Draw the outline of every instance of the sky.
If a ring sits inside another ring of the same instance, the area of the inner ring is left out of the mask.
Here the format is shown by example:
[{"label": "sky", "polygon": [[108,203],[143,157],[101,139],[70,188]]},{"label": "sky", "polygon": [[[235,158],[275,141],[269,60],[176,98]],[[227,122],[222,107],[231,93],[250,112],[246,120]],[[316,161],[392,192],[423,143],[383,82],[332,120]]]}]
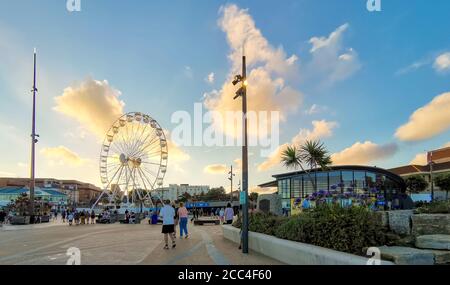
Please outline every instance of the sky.
[{"label": "sky", "polygon": [[[33,49],[37,49],[38,64],[37,85],[37,132],[40,136],[37,146],[36,176],[86,181],[100,186],[99,153],[108,128],[124,113],[141,112],[157,120],[164,129],[169,140],[169,160],[164,185],[185,183],[229,187],[228,168],[233,165],[236,173],[235,182],[240,179],[241,148],[237,146],[182,145],[171,137],[179,125],[173,119],[174,114],[185,111],[193,118],[195,106],[201,106],[204,113],[212,111],[216,116],[241,109],[241,100],[233,100],[236,87],[231,84],[234,75],[240,72],[241,58],[244,43],[248,66],[248,104],[251,111],[277,111],[280,118],[279,124],[265,123],[272,128],[279,126],[278,142],[268,155],[262,155],[261,146],[249,146],[249,188],[255,191],[257,185],[272,180],[272,175],[287,171],[280,163],[280,152],[290,144],[298,145],[308,139],[320,139],[331,153],[334,164],[357,164],[391,168],[411,163],[426,164],[425,151],[450,145],[450,2],[445,0],[381,1],[381,11],[368,12],[365,0],[209,1],[205,0],[129,1],[81,0],[81,11],[68,12],[65,1],[0,0],[0,176],[15,177],[29,177],[30,154],[32,65]],[[204,123],[204,129],[211,125],[215,132],[231,137],[237,137],[240,128],[229,130],[214,117],[211,124]]]}]

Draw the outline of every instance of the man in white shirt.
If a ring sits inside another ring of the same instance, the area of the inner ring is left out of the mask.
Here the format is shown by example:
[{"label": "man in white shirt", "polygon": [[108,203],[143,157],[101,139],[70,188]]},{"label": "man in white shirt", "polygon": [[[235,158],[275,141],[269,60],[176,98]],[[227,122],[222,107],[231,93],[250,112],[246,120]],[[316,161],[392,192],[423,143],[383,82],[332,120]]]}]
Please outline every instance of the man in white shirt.
[{"label": "man in white shirt", "polygon": [[170,205],[170,200],[166,200],[165,203],[164,207],[160,210],[159,216],[162,217],[163,221],[162,232],[164,235],[165,246],[164,249],[169,249],[168,244],[168,237],[170,234],[170,236],[172,243],[172,248],[176,248],[175,235],[175,222],[174,218],[175,216],[175,212],[174,208]]}]

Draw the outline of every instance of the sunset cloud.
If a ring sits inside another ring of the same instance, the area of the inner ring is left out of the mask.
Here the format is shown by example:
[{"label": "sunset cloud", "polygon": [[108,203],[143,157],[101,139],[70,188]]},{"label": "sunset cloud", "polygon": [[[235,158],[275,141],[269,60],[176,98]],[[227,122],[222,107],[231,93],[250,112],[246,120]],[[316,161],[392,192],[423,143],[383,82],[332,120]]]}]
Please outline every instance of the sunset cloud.
[{"label": "sunset cloud", "polygon": [[[242,105],[241,100],[234,100],[235,93],[238,88],[231,83],[235,75],[241,73],[241,66],[243,47],[245,42],[245,53],[249,70],[247,76],[248,80],[248,111],[278,111],[283,121],[290,112],[296,111],[302,101],[303,94],[286,84],[287,79],[294,76],[298,69],[296,62],[298,57],[294,55],[288,57],[283,49],[273,47],[257,28],[253,19],[245,9],[241,9],[234,5],[226,5],[220,9],[221,16],[218,22],[220,28],[224,31],[231,50],[229,56],[232,66],[226,80],[220,90],[214,90],[205,94],[204,104],[207,109],[216,111],[223,115],[228,111],[242,111]],[[234,128],[225,128],[215,120],[215,126],[226,134],[237,137],[241,134],[241,124],[237,124]],[[250,135],[256,130],[251,129]],[[263,122],[269,124],[271,122]]]},{"label": "sunset cloud", "polygon": [[55,98],[56,106],[53,108],[58,112],[76,120],[87,129],[97,136],[99,139],[103,139],[107,131],[111,126],[113,122],[119,118],[123,114],[124,102],[119,99],[121,92],[110,86],[107,80],[99,81],[90,78],[79,84],[67,87],[61,96]]},{"label": "sunset cloud", "polygon": [[223,164],[211,164],[213,165],[208,165],[204,168],[204,172],[210,174],[226,174],[228,170],[227,166]]},{"label": "sunset cloud", "polygon": [[59,146],[57,147],[49,147],[41,149],[40,153],[44,155],[47,158],[57,162],[61,164],[65,164],[73,166],[79,166],[83,164],[84,160],[78,154],[64,146]]},{"label": "sunset cloud", "polygon": [[450,108],[450,92],[447,92],[435,97],[431,102],[415,111],[410,117],[408,122],[397,129],[395,136],[402,141],[418,141],[431,138],[450,129],[450,112],[448,111]]},{"label": "sunset cloud", "polygon": [[340,152],[332,154],[333,165],[345,165],[350,164],[363,165],[367,164],[390,157],[396,153],[399,147],[394,143],[382,145],[379,145],[369,141],[363,142],[365,143],[358,142]]}]

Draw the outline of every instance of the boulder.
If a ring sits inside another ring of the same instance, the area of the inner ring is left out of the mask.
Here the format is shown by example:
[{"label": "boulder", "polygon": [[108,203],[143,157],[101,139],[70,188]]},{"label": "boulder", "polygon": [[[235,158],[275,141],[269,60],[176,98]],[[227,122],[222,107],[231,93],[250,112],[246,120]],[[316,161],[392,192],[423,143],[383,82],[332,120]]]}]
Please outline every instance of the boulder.
[{"label": "boulder", "polygon": [[444,250],[424,250],[433,254],[434,254],[434,258],[436,266],[437,265],[446,265],[450,264],[450,251]]},{"label": "boulder", "polygon": [[388,218],[389,228],[394,232],[398,234],[404,235],[408,235],[411,234],[411,218],[413,215],[413,210],[397,210],[395,211],[389,211],[388,214]]},{"label": "boulder", "polygon": [[450,235],[450,214],[418,214],[412,216],[412,234],[417,236],[418,235],[432,235],[439,234]]},{"label": "boulder", "polygon": [[428,249],[446,250],[450,250],[450,235],[441,235],[438,234],[434,235],[425,235],[419,236],[416,238],[416,242],[415,244],[417,248]]},{"label": "boulder", "polygon": [[433,265],[434,263],[435,255],[430,251],[413,248],[408,247],[394,246],[390,247],[386,246],[379,247],[381,256],[382,259],[391,261],[398,265]]}]

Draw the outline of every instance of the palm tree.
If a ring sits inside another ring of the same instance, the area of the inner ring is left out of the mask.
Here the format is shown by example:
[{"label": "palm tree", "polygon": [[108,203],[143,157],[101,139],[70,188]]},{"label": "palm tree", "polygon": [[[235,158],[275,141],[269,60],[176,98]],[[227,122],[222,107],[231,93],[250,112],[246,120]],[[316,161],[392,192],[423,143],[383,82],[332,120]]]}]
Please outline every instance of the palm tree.
[{"label": "palm tree", "polygon": [[[322,170],[326,170],[332,163],[331,157],[328,152],[323,143],[318,140],[314,141],[307,140],[306,142],[297,149],[295,146],[289,146],[282,152],[282,156],[281,160],[284,165],[288,168],[292,168],[296,169],[300,167],[302,171],[307,174],[313,186],[314,191],[317,191],[315,182],[310,173],[310,170],[314,169],[315,172],[319,166]],[[308,170],[303,169],[303,163],[308,165],[311,168]]]},{"label": "palm tree", "polygon": [[[319,167],[323,170],[329,169],[329,167],[332,163],[331,157],[328,153],[328,151],[324,145],[320,140],[315,140],[313,141],[308,140],[300,147],[300,151],[299,158],[303,161],[310,166],[310,170],[314,170],[316,177],[316,172]],[[315,184],[313,184],[314,190],[317,191]]]},{"label": "palm tree", "polygon": [[307,173],[308,176],[314,188],[315,188],[315,184],[313,179],[309,172],[304,169],[302,164],[302,160],[300,156],[300,152],[298,150],[295,146],[288,146],[282,153],[281,161],[285,167],[290,168],[296,169],[300,168],[303,172]]}]

